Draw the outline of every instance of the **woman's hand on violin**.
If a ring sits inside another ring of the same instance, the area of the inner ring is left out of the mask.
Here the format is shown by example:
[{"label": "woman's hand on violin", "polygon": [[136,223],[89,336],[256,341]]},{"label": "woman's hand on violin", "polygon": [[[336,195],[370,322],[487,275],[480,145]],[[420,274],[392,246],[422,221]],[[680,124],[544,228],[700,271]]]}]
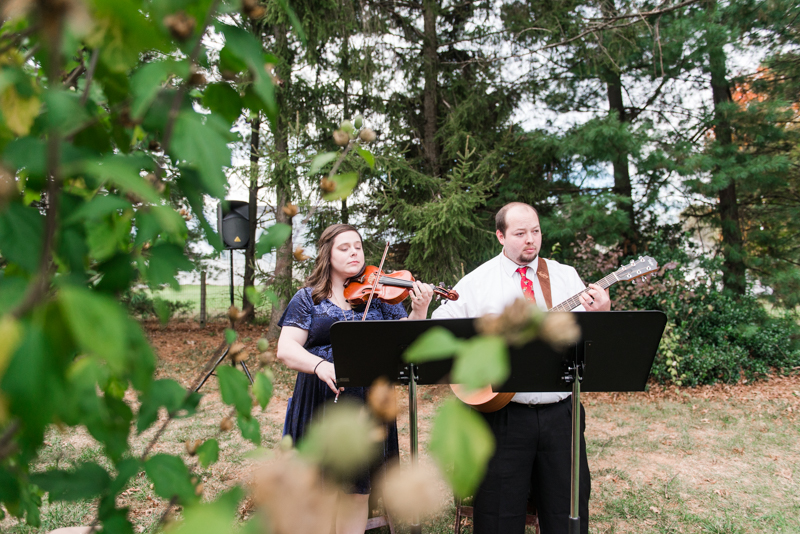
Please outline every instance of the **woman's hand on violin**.
[{"label": "woman's hand on violin", "polygon": [[417,280],[413,282],[413,287],[409,292],[411,300],[412,313],[409,315],[409,319],[425,319],[427,316],[427,311],[434,293],[432,287],[428,284],[423,283]]},{"label": "woman's hand on violin", "polygon": [[316,368],[315,373],[319,379],[327,384],[334,393],[338,393],[338,389],[336,383],[336,377],[334,364],[332,362],[324,361]]}]

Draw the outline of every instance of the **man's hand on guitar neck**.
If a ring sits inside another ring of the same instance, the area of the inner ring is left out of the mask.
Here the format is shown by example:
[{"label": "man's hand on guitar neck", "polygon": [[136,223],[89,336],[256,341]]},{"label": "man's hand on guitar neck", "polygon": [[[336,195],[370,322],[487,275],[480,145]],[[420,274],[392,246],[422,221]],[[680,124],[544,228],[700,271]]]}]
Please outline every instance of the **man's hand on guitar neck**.
[{"label": "man's hand on guitar neck", "polygon": [[579,299],[583,307],[588,311],[610,311],[611,307],[610,297],[607,291],[597,284],[591,283],[586,291],[579,295]]}]

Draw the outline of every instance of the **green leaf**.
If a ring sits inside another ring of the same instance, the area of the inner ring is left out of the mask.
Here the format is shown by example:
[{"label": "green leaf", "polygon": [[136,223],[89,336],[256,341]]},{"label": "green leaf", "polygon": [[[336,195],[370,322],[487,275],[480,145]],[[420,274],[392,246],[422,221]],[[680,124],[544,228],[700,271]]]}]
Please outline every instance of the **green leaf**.
[{"label": "green leaf", "polygon": [[103,275],[96,287],[96,290],[109,293],[114,293],[128,289],[131,283],[136,278],[136,271],[133,266],[133,258],[130,254],[124,253],[118,253],[110,259],[97,266],[97,271]]},{"label": "green leaf", "polygon": [[0,254],[5,259],[18,265],[32,274],[38,270],[41,255],[44,230],[44,218],[36,209],[23,206],[17,203],[11,203],[0,215]]},{"label": "green leaf", "polygon": [[242,437],[252,442],[257,446],[261,445],[260,425],[257,419],[249,416],[244,416],[240,414],[237,418]]},{"label": "green leaf", "polygon": [[80,103],[80,97],[77,93],[62,90],[50,89],[45,93],[44,98],[47,111],[46,116],[48,125],[59,130],[63,133],[66,133],[88,121],[90,117],[86,110]]},{"label": "green leaf", "polygon": [[269,377],[264,372],[258,372],[254,380],[253,391],[255,396],[262,410],[266,408],[271,398],[273,391],[273,384]]},{"label": "green leaf", "polygon": [[104,358],[114,372],[122,372],[125,367],[127,316],[119,304],[111,298],[74,286],[65,286],[59,291],[58,300],[64,317],[75,339],[83,350],[94,353]]},{"label": "green leaf", "polygon": [[134,0],[95,0],[92,5],[93,9],[92,14],[95,24],[104,31],[98,32],[94,45],[101,53],[100,61],[108,68],[118,72],[123,72],[137,65],[141,53],[147,50],[159,50],[166,53],[169,49],[169,40],[161,32],[158,25],[146,15],[141,3]]},{"label": "green leaf", "polygon": [[227,344],[232,345],[236,340],[238,336],[236,332],[232,329],[228,328],[226,328],[224,332],[225,338]]},{"label": "green leaf", "polygon": [[255,287],[251,286],[247,286],[245,289],[245,294],[248,301],[257,307],[261,306],[263,298],[263,296]]},{"label": "green leaf", "polygon": [[213,112],[217,113],[227,121],[232,124],[241,114],[242,110],[242,100],[238,92],[233,89],[226,83],[214,83],[207,86],[204,92],[203,99],[203,105]]},{"label": "green leaf", "polygon": [[105,195],[99,194],[72,212],[64,223],[71,224],[87,219],[92,220],[97,220],[102,218],[107,215],[132,208],[132,204],[116,195]]},{"label": "green leaf", "polygon": [[202,466],[206,467],[218,461],[219,455],[219,445],[216,439],[209,439],[199,446],[196,451],[199,461]]},{"label": "green leaf", "polygon": [[26,279],[20,276],[10,276],[7,274],[0,278],[0,295],[3,295],[0,299],[0,315],[4,315],[16,307],[20,303],[26,292],[28,285]]},{"label": "green leaf", "polygon": [[371,169],[374,169],[375,161],[374,155],[371,152],[356,145],[355,147],[357,152],[362,158],[368,164]]},{"label": "green leaf", "polygon": [[452,369],[451,378],[454,383],[461,384],[469,389],[477,389],[490,384],[495,385],[500,385],[507,379],[510,372],[510,368],[507,345],[504,339],[499,336],[479,336],[466,341],[459,350]]},{"label": "green leaf", "polygon": [[201,115],[193,111],[182,111],[176,119],[170,153],[179,161],[184,161],[191,166],[196,168],[207,193],[217,198],[221,198],[225,195],[227,179],[223,169],[231,166],[231,151],[227,143],[236,140],[229,130],[229,126],[221,117],[214,115]]},{"label": "green leaf", "polygon": [[271,77],[265,70],[265,56],[262,45],[253,34],[237,27],[225,25],[221,29],[225,37],[226,47],[236,57],[246,64],[254,78],[252,87],[255,93],[265,106],[264,110],[270,121],[274,123],[277,116],[277,101],[274,87]]},{"label": "green leaf", "polygon": [[148,428],[157,420],[159,408],[163,406],[169,412],[176,412],[181,406],[186,395],[186,391],[179,383],[174,380],[168,379],[163,379],[154,381],[147,395],[140,397],[141,401],[141,405],[138,413],[137,426],[137,432],[141,433]]},{"label": "green leaf", "polygon": [[87,221],[84,225],[86,236],[86,243],[89,247],[89,252],[94,259],[101,261],[109,259],[120,250],[126,250],[130,239],[132,224],[132,212],[125,212],[121,215],[112,214],[99,221]]},{"label": "green leaf", "polygon": [[0,388],[9,405],[10,410],[22,423],[21,436],[16,440],[23,450],[32,454],[42,443],[45,428],[51,421],[54,411],[63,398],[63,387],[54,350],[46,333],[37,325],[27,325],[24,330],[22,341],[14,352],[5,372],[0,378]]},{"label": "green leaf", "polygon": [[147,63],[133,74],[130,82],[133,95],[133,100],[131,104],[130,112],[132,119],[139,119],[143,117],[147,109],[152,103],[165,82],[171,74],[175,71],[176,63],[171,61],[160,61]]},{"label": "green leaf", "polygon": [[73,472],[53,470],[38,474],[31,475],[31,481],[49,493],[49,501],[74,501],[92,498],[101,494],[109,487],[111,480],[106,470],[94,463],[84,463]]},{"label": "green leaf", "polygon": [[166,243],[162,243],[150,249],[150,257],[148,265],[147,274],[148,283],[152,287],[156,287],[162,284],[169,284],[177,290],[179,286],[175,276],[178,271],[190,271],[194,270],[194,266],[185,256],[182,249],[178,246]]},{"label": "green leaf", "polygon": [[313,175],[319,172],[324,166],[330,162],[335,160],[339,156],[339,152],[328,152],[315,156],[311,163],[309,175]]},{"label": "green leaf", "polygon": [[160,197],[154,189],[140,174],[141,170],[151,166],[152,162],[137,156],[111,155],[100,160],[88,162],[83,168],[84,172],[102,182],[106,181],[117,186],[126,192],[132,193],[146,202],[157,203]]},{"label": "green leaf", "polygon": [[[3,160],[7,162],[9,166],[18,169],[26,168],[30,176],[39,178],[44,176],[46,172],[46,164],[47,160],[46,153],[47,148],[44,141],[33,137],[22,137],[11,141],[7,146],[3,154]],[[44,180],[39,182],[44,187]]]},{"label": "green leaf", "polygon": [[261,235],[256,248],[256,255],[260,257],[283,245],[291,235],[292,231],[292,227],[289,225],[281,223],[276,223],[269,228],[265,233]]},{"label": "green leaf", "polygon": [[338,174],[330,178],[336,186],[333,191],[323,194],[323,199],[326,201],[340,200],[345,198],[350,195],[357,184],[358,176],[355,172]]},{"label": "green leaf", "polygon": [[248,391],[249,385],[249,381],[245,374],[236,368],[229,366],[221,365],[216,370],[223,402],[229,405],[235,406],[238,413],[243,416],[249,417],[252,407],[252,401]]},{"label": "green leaf", "polygon": [[473,495],[484,475],[487,464],[495,448],[494,437],[486,422],[478,413],[467,407],[456,398],[450,398],[443,403],[436,415],[433,423],[429,445],[429,452],[436,460],[456,495],[462,497]]},{"label": "green leaf", "polygon": [[188,468],[180,458],[160,452],[145,462],[145,470],[147,475],[153,483],[155,493],[165,499],[171,499],[176,496],[182,504],[194,503],[198,501]]},{"label": "green leaf", "polygon": [[464,341],[456,337],[448,330],[440,326],[436,326],[429,329],[415,340],[409,348],[405,351],[404,356],[405,361],[412,363],[421,363],[429,361],[440,360],[455,355],[462,345]]},{"label": "green leaf", "polygon": [[159,205],[157,206],[151,206],[150,211],[158,224],[159,232],[163,236],[173,236],[175,242],[183,242],[186,238],[188,233],[185,221],[181,215],[170,206],[166,205]]},{"label": "green leaf", "polygon": [[194,505],[186,508],[183,512],[183,521],[168,530],[172,534],[216,534],[234,532],[232,526],[238,522],[237,507],[242,498],[242,492],[240,488],[235,488],[222,495],[213,502]]}]

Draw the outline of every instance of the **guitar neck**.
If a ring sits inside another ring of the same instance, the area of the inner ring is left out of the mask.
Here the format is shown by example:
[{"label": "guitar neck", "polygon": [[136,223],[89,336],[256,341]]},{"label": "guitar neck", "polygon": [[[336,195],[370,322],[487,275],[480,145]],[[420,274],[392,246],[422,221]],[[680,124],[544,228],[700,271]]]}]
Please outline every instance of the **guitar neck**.
[{"label": "guitar neck", "polygon": [[[570,311],[580,305],[580,301],[579,296],[589,290],[587,288],[548,310],[549,311]],[[595,283],[605,289],[619,281],[615,273],[612,273]]]}]

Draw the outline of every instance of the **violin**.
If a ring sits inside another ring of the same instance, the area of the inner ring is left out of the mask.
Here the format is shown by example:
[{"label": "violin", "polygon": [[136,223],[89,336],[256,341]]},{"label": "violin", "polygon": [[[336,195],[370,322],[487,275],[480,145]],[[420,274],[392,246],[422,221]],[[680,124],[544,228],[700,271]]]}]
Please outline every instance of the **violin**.
[{"label": "violin", "polygon": [[[374,286],[374,297],[389,304],[398,304],[408,297],[409,291],[412,287],[415,280],[410,271],[402,270],[387,274],[374,266],[366,266],[363,272],[345,282],[344,293],[345,299],[354,306],[359,306],[368,302]],[[454,301],[460,297],[456,291],[431,285],[436,295]]]}]

